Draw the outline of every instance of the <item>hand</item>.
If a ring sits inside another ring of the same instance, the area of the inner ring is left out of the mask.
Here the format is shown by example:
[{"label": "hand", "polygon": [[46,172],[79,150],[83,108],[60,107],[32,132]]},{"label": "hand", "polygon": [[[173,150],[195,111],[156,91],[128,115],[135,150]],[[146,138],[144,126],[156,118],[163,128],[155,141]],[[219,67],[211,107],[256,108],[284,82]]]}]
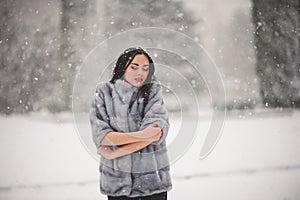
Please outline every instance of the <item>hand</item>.
[{"label": "hand", "polygon": [[150,138],[151,141],[158,141],[162,135],[162,130],[160,130],[157,134]]},{"label": "hand", "polygon": [[159,127],[155,124],[150,124],[149,126],[142,131],[142,137],[144,137],[150,140],[151,141],[158,141],[160,138],[162,134],[162,131],[160,127]]},{"label": "hand", "polygon": [[100,146],[98,149],[97,153],[107,159],[109,159],[109,160],[114,158],[113,156],[113,152],[115,152],[108,147],[106,146]]}]

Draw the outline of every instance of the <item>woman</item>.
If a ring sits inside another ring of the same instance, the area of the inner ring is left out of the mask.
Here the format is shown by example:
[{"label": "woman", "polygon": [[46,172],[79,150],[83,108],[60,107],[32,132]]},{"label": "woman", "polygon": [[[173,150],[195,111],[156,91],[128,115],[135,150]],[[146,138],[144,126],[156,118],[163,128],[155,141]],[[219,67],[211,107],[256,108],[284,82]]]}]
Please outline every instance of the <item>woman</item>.
[{"label": "woman", "polygon": [[106,194],[109,200],[118,199],[156,199],[158,200],[167,199],[167,193],[172,187],[171,179],[169,171],[169,164],[165,140],[169,129],[169,123],[168,114],[164,106],[161,87],[154,77],[154,64],[149,54],[141,48],[130,48],[120,55],[115,65],[112,78],[109,83],[100,83],[97,85],[96,94],[91,106],[90,116],[90,120],[92,128],[93,140],[101,156],[101,160],[99,169],[100,173],[100,189],[101,193]]}]

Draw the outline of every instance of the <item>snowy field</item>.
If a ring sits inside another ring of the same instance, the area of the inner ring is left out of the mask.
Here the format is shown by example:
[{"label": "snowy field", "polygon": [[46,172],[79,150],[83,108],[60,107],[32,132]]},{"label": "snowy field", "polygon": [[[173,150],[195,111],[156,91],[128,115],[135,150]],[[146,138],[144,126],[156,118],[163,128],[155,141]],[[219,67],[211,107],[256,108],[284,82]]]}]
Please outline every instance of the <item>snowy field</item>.
[{"label": "snowy field", "polygon": [[[180,200],[184,199],[195,200],[216,200],[223,199],[246,200],[300,200],[300,111],[285,111],[281,112],[252,113],[251,117],[241,118],[236,115],[227,116],[223,129],[222,136],[212,153],[202,161],[198,159],[204,136],[199,135],[189,150],[176,162],[172,164],[173,189],[169,194],[169,200]],[[61,115],[49,115],[33,114],[28,116],[16,115],[7,117],[1,116],[0,121],[1,128],[0,141],[1,149],[0,200],[33,200],[60,199],[64,200],[71,199],[89,199],[93,200],[107,199],[98,192],[98,163],[83,147],[77,135],[71,114]],[[170,139],[176,137],[176,119],[171,119],[173,127],[170,132]],[[209,120],[204,117],[198,130],[205,130],[209,125]]]}]

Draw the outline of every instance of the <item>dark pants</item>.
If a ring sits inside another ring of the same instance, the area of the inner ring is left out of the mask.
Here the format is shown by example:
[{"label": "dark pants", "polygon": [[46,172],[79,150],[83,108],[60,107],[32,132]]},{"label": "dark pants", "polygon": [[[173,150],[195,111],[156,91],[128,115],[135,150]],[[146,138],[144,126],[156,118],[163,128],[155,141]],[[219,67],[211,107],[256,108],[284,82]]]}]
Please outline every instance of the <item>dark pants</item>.
[{"label": "dark pants", "polygon": [[156,194],[148,196],[140,197],[132,197],[120,196],[116,197],[112,196],[108,196],[108,200],[167,200],[167,192],[163,192],[163,193]]}]

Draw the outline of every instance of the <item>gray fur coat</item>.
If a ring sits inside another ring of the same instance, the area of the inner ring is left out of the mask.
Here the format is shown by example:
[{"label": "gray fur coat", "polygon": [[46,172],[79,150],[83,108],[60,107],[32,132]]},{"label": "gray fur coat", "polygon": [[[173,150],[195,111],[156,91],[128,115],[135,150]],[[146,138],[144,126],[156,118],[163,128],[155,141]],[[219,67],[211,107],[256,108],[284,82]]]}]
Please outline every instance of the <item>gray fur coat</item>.
[{"label": "gray fur coat", "polygon": [[[101,141],[109,131],[129,132],[141,130],[145,129],[149,124],[154,123],[161,127],[163,134],[160,140],[151,144],[137,152],[114,159],[110,160],[101,157],[99,169],[100,173],[100,189],[101,193],[112,196],[123,196],[133,197],[150,195],[171,190],[172,186],[169,170],[169,163],[165,141],[169,128],[169,123],[168,114],[163,103],[161,86],[154,80],[150,94],[149,101],[145,108],[145,113],[143,119],[139,114],[144,105],[143,99],[137,97],[138,88],[131,85],[123,80],[119,79],[114,84],[108,83],[98,83],[95,96],[93,100],[90,112],[90,118],[93,140],[97,148],[100,146]],[[113,149],[119,148],[116,145]]]}]

